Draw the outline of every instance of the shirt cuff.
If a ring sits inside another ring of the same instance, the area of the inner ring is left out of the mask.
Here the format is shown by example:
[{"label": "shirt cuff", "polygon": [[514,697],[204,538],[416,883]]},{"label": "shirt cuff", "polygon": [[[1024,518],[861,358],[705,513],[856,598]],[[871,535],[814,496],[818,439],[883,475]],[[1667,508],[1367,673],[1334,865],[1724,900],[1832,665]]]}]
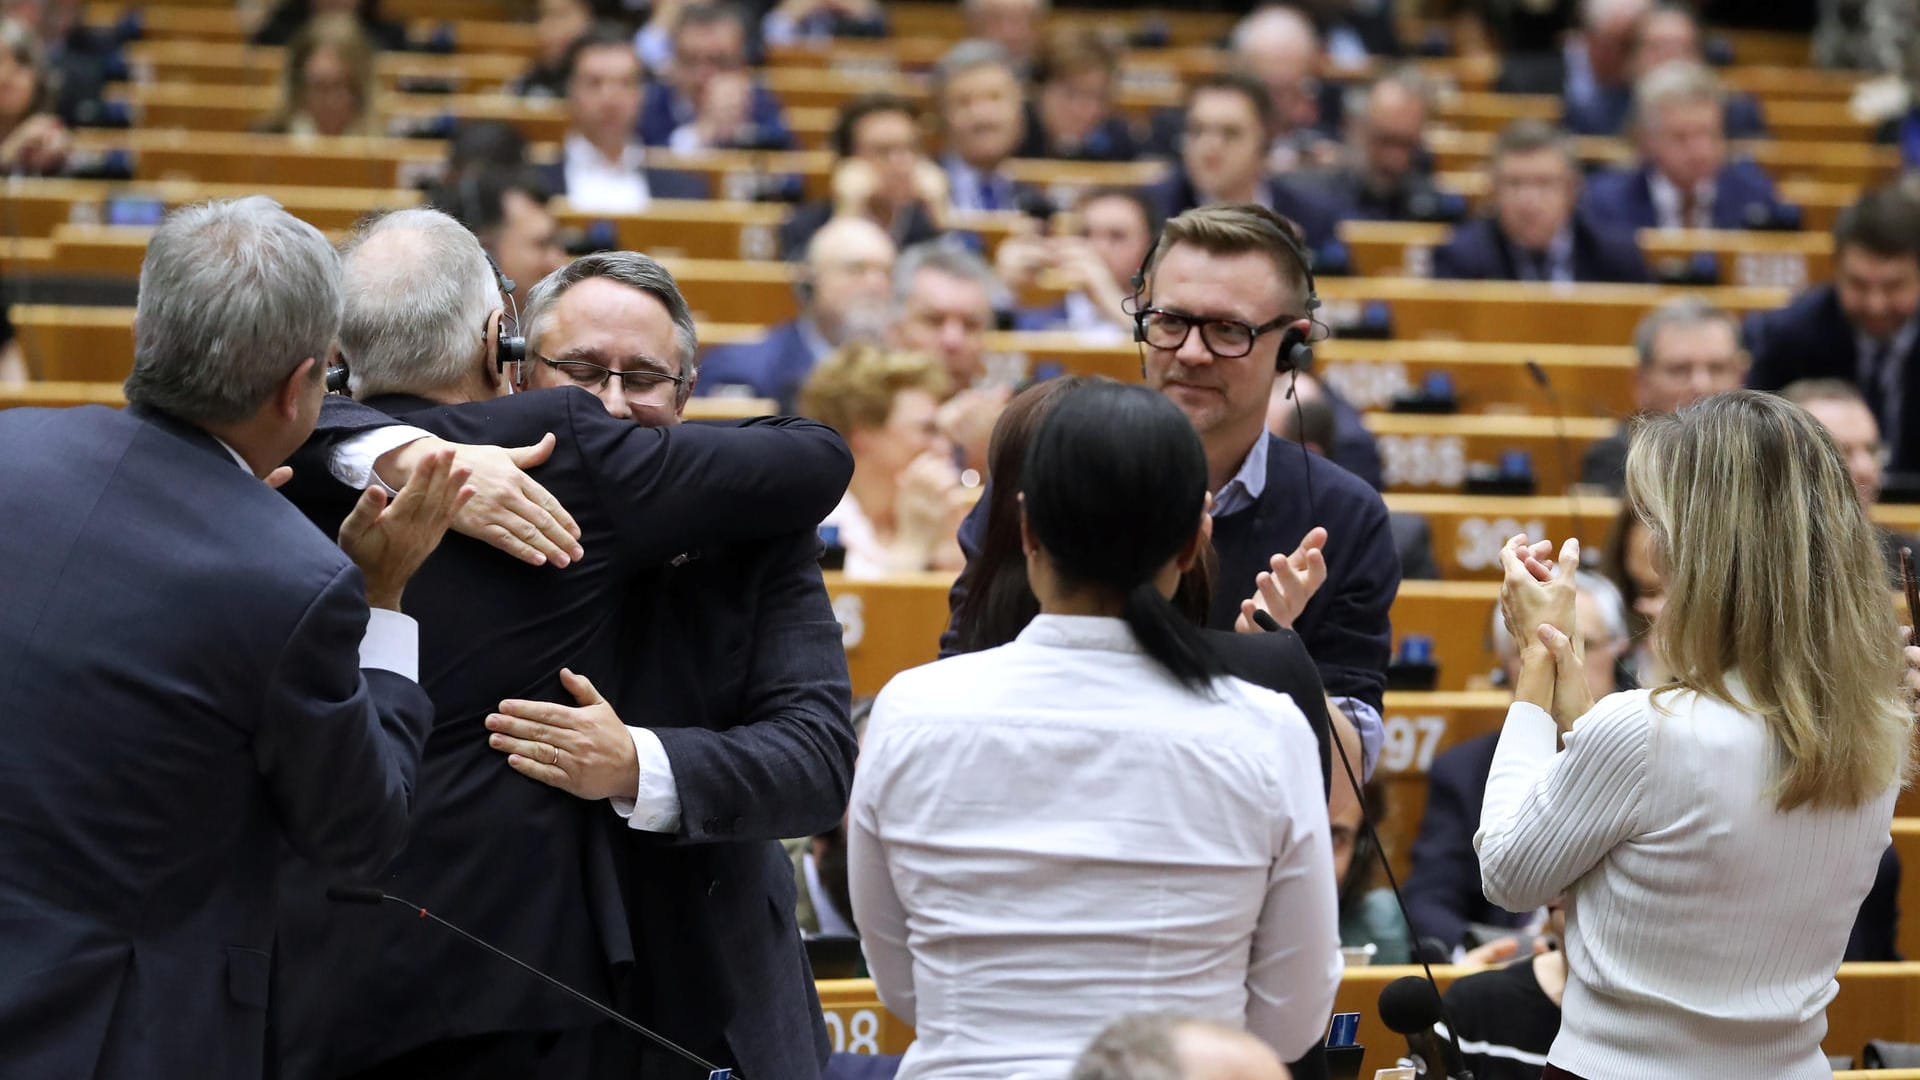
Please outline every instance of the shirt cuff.
[{"label": "shirt cuff", "polygon": [[333,449],[328,460],[329,470],[336,480],[355,490],[363,490],[376,482],[391,495],[396,491],[376,475],[374,467],[379,458],[396,449],[428,436],[429,432],[409,426],[390,426],[375,429],[346,438]]},{"label": "shirt cuff", "polygon": [[1362,781],[1371,780],[1384,743],[1384,724],[1380,713],[1368,703],[1356,698],[1336,696],[1330,699],[1348,718],[1354,725],[1362,741]]},{"label": "shirt cuff", "polygon": [[383,608],[371,608],[369,612],[369,619],[360,647],[360,668],[365,669],[379,669],[391,672],[418,683],[418,630],[416,621],[403,613]]},{"label": "shirt cuff", "polygon": [[628,730],[635,747],[639,776],[635,798],[612,797],[609,801],[615,812],[635,830],[659,833],[674,833],[680,831],[681,807],[669,758],[659,737],[648,728],[628,726]]}]

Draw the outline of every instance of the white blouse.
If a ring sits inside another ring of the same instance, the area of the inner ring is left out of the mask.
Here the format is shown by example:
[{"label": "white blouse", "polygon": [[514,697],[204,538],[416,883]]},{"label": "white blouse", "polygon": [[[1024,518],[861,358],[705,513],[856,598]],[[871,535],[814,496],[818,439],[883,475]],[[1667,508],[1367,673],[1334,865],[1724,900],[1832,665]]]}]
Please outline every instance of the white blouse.
[{"label": "white blouse", "polygon": [[1231,678],[1216,681],[1214,701],[1184,689],[1146,655],[1120,619],[1041,615],[1009,645],[916,668],[892,679],[875,703],[857,772],[849,815],[851,897],[872,975],[885,1005],[918,1030],[900,1079],[1058,1080],[1101,1027],[1122,1013],[1165,1009],[1246,1027],[1288,1060],[1303,1055],[1325,1031],[1340,973],[1335,892],[1316,740],[1289,698]]}]

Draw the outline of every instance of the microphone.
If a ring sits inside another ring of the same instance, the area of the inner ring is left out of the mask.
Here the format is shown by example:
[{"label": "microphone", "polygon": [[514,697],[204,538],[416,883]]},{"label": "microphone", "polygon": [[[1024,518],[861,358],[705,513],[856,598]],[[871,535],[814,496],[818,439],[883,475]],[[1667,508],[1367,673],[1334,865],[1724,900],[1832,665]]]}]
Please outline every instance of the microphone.
[{"label": "microphone", "polygon": [[1471,1079],[1456,1042],[1450,1043],[1435,1036],[1434,1025],[1443,1021],[1443,1004],[1437,988],[1419,976],[1405,976],[1387,985],[1381,992],[1378,1003],[1379,1016],[1390,1030],[1405,1036],[1418,1074],[1428,1078],[1446,1077],[1450,1080]]},{"label": "microphone", "polygon": [[1524,363],[1534,382],[1538,386],[1553,412],[1555,437],[1563,475],[1568,481],[1563,490],[1569,500],[1569,508],[1574,521],[1575,533],[1581,540],[1583,553],[1587,548],[1586,520],[1579,494],[1580,483],[1572,465],[1571,444],[1567,431],[1564,408],[1547,372],[1537,360],[1528,357]]},{"label": "microphone", "polygon": [[633,1032],[708,1072],[708,1080],[746,1080],[731,1069],[717,1066],[625,1016],[618,1011],[460,927],[434,914],[424,907],[370,886],[332,885],[325,890],[327,899],[333,902],[372,905],[389,902],[414,910],[419,918],[430,920],[486,951],[516,966]]}]

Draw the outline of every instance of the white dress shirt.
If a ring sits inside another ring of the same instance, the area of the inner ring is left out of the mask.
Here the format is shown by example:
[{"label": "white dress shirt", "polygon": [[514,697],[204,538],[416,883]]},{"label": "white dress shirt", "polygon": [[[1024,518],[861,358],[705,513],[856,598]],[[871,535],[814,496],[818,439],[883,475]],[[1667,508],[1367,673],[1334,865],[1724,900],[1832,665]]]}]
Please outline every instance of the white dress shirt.
[{"label": "white dress shirt", "polygon": [[869,580],[879,578],[894,572],[924,570],[926,567],[894,567],[891,552],[850,490],[820,524],[820,528],[837,530],[836,542],[845,552],[842,571],[850,580]]},{"label": "white dress shirt", "polygon": [[575,209],[599,213],[637,213],[645,210],[651,201],[650,188],[644,170],[645,154],[643,146],[631,142],[624,148],[619,161],[610,160],[582,135],[571,132],[565,137],[563,165],[568,203]]},{"label": "white dress shirt", "polygon": [[[1820,1046],[1851,928],[1890,839],[1895,787],[1853,809],[1806,808],[1780,813],[1769,791],[1780,755],[1768,727],[1752,712],[1690,692],[1641,691],[1611,694],[1578,720],[1556,753],[1556,724],[1545,711],[1524,702],[1511,706],[1492,762],[1476,844],[1487,899],[1510,910],[1527,910],[1566,895],[1568,975],[1562,1025],[1548,1057],[1559,1068],[1596,1079],[1691,1080],[1709,1075],[1814,1080],[1832,1075]],[[1729,680],[1730,695],[1744,701],[1744,683]]]},{"label": "white dress shirt", "polygon": [[1212,700],[1180,686],[1140,648],[1122,619],[1042,615],[1007,646],[944,660],[896,675],[875,701],[848,812],[849,872],[855,919],[880,999],[918,1032],[898,1075],[901,1079],[1058,1080],[1102,1026],[1123,1013],[1166,1010],[1245,1027],[1290,1060],[1307,1052],[1325,1029],[1341,970],[1327,818],[1314,736],[1290,698],[1228,677],[1215,681]]},{"label": "white dress shirt", "polygon": [[1679,188],[1663,174],[1653,169],[1649,175],[1649,187],[1658,226],[1664,229],[1688,228],[1699,229],[1712,228],[1712,215],[1715,196],[1715,184],[1712,177],[1695,186],[1693,194],[1694,201],[1691,217],[1682,218],[1682,194]]}]

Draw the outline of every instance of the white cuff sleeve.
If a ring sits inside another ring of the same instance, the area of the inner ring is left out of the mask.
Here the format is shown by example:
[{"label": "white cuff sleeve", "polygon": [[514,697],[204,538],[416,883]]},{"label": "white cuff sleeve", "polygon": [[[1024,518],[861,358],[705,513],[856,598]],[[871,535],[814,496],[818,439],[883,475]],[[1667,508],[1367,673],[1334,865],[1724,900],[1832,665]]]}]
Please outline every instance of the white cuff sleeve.
[{"label": "white cuff sleeve", "polygon": [[363,490],[374,483],[379,483],[391,494],[396,492],[374,473],[374,464],[381,456],[420,439],[429,437],[429,433],[420,429],[406,426],[382,427],[347,438],[332,450],[328,462],[329,470],[336,480],[356,490]]},{"label": "white cuff sleeve", "polygon": [[669,758],[658,736],[647,728],[629,726],[628,731],[634,743],[638,765],[638,784],[635,799],[616,797],[608,799],[614,810],[635,830],[660,833],[674,833],[680,829],[681,807]]},{"label": "white cuff sleeve", "polygon": [[418,630],[416,621],[403,613],[382,608],[372,608],[369,612],[369,619],[360,647],[360,668],[386,670],[418,683]]}]

